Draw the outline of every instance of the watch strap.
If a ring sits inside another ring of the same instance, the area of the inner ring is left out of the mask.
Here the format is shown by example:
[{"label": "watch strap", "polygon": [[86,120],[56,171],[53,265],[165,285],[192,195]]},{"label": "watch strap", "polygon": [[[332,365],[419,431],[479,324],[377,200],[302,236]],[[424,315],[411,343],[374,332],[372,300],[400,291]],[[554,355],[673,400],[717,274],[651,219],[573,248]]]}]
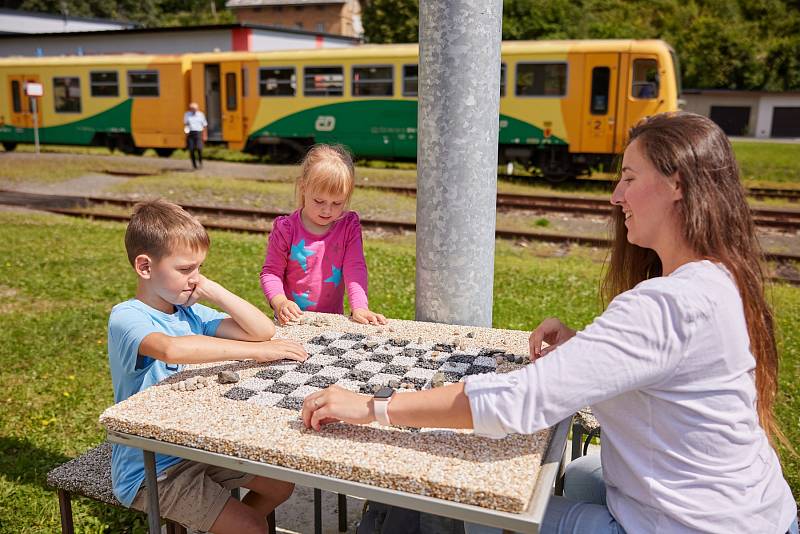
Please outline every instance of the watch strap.
[{"label": "watch strap", "polygon": [[394,398],[394,394],[390,397],[386,398],[373,398],[374,413],[376,418],[377,422],[384,426],[391,426],[391,424],[388,413],[388,408],[389,402]]}]

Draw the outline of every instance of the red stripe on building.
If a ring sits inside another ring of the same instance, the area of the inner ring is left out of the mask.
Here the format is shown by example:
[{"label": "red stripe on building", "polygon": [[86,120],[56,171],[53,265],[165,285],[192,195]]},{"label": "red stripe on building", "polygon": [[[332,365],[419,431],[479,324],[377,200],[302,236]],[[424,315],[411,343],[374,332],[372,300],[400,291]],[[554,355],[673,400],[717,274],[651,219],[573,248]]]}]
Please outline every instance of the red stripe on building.
[{"label": "red stripe on building", "polygon": [[252,28],[234,28],[232,31],[232,51],[250,51],[252,47]]}]

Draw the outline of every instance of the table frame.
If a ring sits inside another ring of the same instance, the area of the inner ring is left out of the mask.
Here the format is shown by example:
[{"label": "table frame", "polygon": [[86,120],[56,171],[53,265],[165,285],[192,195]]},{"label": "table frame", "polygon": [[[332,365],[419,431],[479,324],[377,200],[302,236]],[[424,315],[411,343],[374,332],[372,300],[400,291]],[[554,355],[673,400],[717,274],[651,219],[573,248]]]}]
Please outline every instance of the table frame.
[{"label": "table frame", "polygon": [[[516,532],[537,534],[555,483],[561,472],[565,458],[567,439],[572,416],[560,422],[552,428],[551,439],[542,462],[531,500],[525,511],[520,513],[510,513],[452,501],[390,489],[269,464],[139,436],[134,434],[108,430],[108,442],[142,449],[144,457],[146,485],[157,488],[154,453],[164,454],[266,477],[278,479],[313,488],[341,494],[347,494],[379,502],[484,525],[498,527]],[[150,534],[160,533],[160,517],[157,491],[149,491],[148,516]]]}]

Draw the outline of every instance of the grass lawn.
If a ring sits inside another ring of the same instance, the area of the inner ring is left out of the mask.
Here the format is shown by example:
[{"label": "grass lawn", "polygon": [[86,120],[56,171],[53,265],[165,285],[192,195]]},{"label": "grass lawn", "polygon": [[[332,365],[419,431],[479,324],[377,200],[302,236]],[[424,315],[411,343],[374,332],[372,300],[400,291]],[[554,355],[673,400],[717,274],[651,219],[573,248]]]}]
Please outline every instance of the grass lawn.
[{"label": "grass lawn", "polygon": [[[92,222],[49,215],[0,212],[0,225],[4,237],[0,243],[0,385],[0,533],[57,532],[59,523],[56,493],[45,486],[46,472],[103,440],[105,434],[97,421],[102,410],[113,402],[106,343],[106,323],[111,306],[132,296],[136,282],[123,252],[124,224]],[[498,240],[496,261],[494,323],[498,327],[530,330],[546,316],[556,315],[575,327],[584,327],[600,310],[596,289],[600,268],[597,251],[576,247],[564,258],[538,258],[542,244],[523,248]],[[366,251],[370,272],[371,301],[375,309],[395,318],[413,319],[415,258],[413,235],[366,239]],[[800,362],[800,288],[775,286],[773,294],[781,338],[782,372],[778,414],[791,442],[799,443],[800,386],[797,382]],[[265,247],[263,236],[215,232],[204,273],[266,310],[257,280]],[[72,502],[78,532],[145,532],[144,516],[110,508],[84,499]],[[795,495],[800,497],[800,459],[783,454],[784,468]]]}]

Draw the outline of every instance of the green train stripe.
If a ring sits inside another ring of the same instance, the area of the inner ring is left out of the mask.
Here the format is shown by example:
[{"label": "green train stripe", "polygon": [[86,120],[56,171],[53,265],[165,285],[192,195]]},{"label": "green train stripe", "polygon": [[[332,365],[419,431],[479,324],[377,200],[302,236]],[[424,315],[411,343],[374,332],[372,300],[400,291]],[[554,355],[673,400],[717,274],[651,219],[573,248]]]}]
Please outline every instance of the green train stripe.
[{"label": "green train stripe", "polygon": [[[251,133],[249,137],[313,138],[317,143],[343,143],[360,156],[389,156],[401,158],[415,158],[417,147],[417,101],[380,100],[356,101],[314,107],[286,116]],[[546,136],[543,130],[529,123],[501,114],[499,140],[501,144],[516,144],[567,145],[565,141],[555,136]]]},{"label": "green train stripe", "polygon": [[[73,122],[57,126],[39,128],[39,138],[41,143],[79,145],[89,145],[97,132],[121,133],[131,133],[131,121],[132,99],[127,99],[116,106],[95,115]],[[34,142],[33,128],[23,128],[10,125],[2,125],[0,129],[0,141],[23,142]]]}]

